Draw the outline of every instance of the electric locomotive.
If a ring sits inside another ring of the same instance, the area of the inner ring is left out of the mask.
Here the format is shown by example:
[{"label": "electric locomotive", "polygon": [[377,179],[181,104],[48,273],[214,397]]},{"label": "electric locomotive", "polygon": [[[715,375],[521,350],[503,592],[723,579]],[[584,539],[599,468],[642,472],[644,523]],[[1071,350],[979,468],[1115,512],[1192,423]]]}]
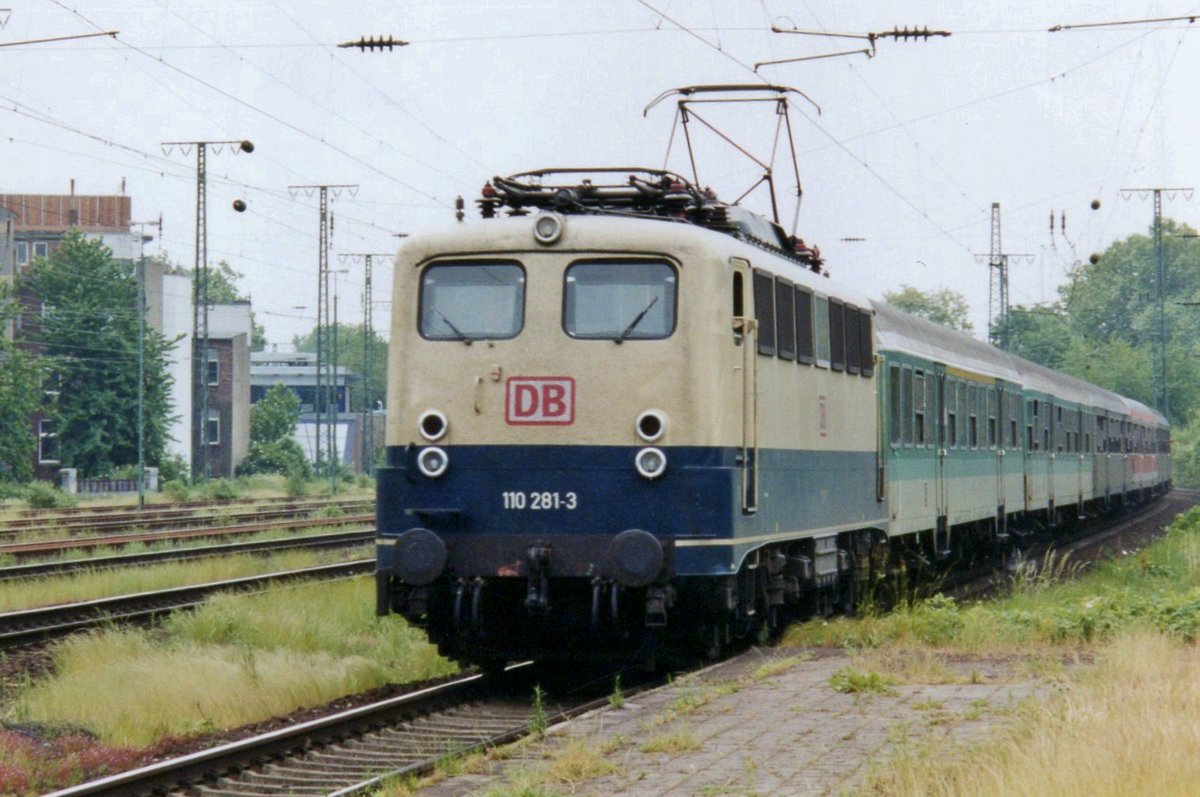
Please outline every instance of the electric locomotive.
[{"label": "electric locomotive", "polygon": [[398,613],[426,629],[446,656],[491,668],[521,658],[579,660],[638,655],[648,665],[662,652],[718,652],[731,641],[778,629],[788,617],[851,606],[860,591],[909,567],[942,566],[1004,554],[1024,532],[1107,506],[1152,497],[1170,484],[1166,420],[1141,405],[1018,359],[971,338],[892,310],[825,278],[818,253],[771,222],[728,204],[673,173],[646,169],[545,170],[493,180],[478,201],[485,221],[406,239],[396,261],[388,388],[387,463],[378,473],[377,612]]}]

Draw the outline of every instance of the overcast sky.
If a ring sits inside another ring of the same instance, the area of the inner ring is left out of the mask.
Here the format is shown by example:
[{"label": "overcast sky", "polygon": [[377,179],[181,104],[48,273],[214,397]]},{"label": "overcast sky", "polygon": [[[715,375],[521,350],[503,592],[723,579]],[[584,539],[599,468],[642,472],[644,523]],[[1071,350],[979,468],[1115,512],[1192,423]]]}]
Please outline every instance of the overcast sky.
[{"label": "overcast sky", "polygon": [[[991,202],[1001,202],[1003,249],[1032,256],[1010,266],[1013,303],[1052,301],[1070,263],[1151,225],[1151,201],[1121,198],[1121,188],[1194,186],[1200,179],[1199,34],[1186,22],[1049,32],[1052,26],[1200,14],[1200,6],[1162,2],[855,2],[837,3],[712,0],[331,3],[305,0],[107,0],[0,0],[10,7],[0,43],[117,30],[118,37],[0,48],[0,192],[67,193],[72,177],[83,194],[129,193],[136,221],[164,217],[163,235],[149,247],[188,267],[194,260],[195,153],[163,152],[160,141],[251,139],[254,154],[209,153],[209,260],[225,260],[240,272],[270,342],[286,347],[315,320],[318,222],[315,197],[288,194],[294,184],[356,184],[357,192],[335,198],[331,264],[350,271],[338,276],[339,320],[360,322],[363,266],[351,253],[395,251],[397,234],[452,223],[455,196],[471,201],[492,175],[564,165],[663,165],[675,107],[665,102],[643,117],[643,108],[663,90],[688,85],[766,81],[802,89],[822,110],[797,102],[792,115],[804,193],[797,232],[822,248],[833,276],[878,295],[903,285],[963,292],[979,334],[987,319],[988,269],[976,259],[989,251]],[[857,34],[917,26],[954,33],[927,41],[879,40],[876,53],[752,69],[755,62],[859,48],[857,40],[772,34],[772,25]],[[700,135],[699,180],[732,200],[756,178],[751,163]],[[747,112],[729,124],[756,154],[769,156],[773,120]],[[411,43],[389,52],[336,49],[337,42],[387,34]],[[1200,202],[1177,194],[1165,204],[1166,213],[1196,226]],[[376,260],[375,299],[390,300],[390,265]],[[1066,214],[1066,237],[1049,229],[1050,212]],[[689,172],[677,145],[667,166]],[[765,211],[766,194],[754,193],[745,204]],[[783,194],[795,194],[782,176],[791,167],[777,160]],[[384,329],[389,305],[380,303],[373,318]],[[790,229],[794,203],[786,197],[782,215]],[[249,203],[244,215],[230,210],[235,197]]]}]

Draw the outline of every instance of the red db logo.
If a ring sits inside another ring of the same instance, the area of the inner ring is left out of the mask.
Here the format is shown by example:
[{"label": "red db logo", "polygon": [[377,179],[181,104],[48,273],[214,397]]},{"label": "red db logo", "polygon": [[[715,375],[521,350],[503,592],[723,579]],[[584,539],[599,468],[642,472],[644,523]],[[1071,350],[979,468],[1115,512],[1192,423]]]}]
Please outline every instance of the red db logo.
[{"label": "red db logo", "polygon": [[574,423],[575,407],[575,380],[570,377],[510,377],[506,384],[506,422],[510,425],[570,425]]}]

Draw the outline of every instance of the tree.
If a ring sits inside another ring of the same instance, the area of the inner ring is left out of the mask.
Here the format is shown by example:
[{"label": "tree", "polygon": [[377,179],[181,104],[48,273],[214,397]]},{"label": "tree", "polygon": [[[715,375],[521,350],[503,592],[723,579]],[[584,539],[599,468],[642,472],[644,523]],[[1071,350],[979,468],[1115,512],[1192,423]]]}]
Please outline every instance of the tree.
[{"label": "tree", "polygon": [[11,287],[0,282],[0,481],[25,481],[32,478],[32,459],[37,444],[30,428],[30,417],[38,409],[39,375],[36,363],[31,355],[16,348],[4,333],[20,308],[12,297]]},{"label": "tree", "polygon": [[[46,409],[56,426],[62,465],[77,468],[83,476],[103,476],[118,467],[137,464],[138,324],[136,269],[127,261],[116,261],[103,242],[87,239],[76,229],[71,229],[52,255],[33,264],[29,278],[29,289],[43,310],[28,338],[39,345],[42,365],[61,387],[55,403]],[[162,458],[171,410],[169,396],[172,379],[167,368],[167,355],[174,345],[147,325],[144,338],[145,459],[152,464]]]},{"label": "tree", "polygon": [[271,388],[261,400],[252,406],[250,421],[250,450],[238,467],[239,475],[262,473],[300,474],[307,477],[311,474],[311,467],[303,450],[292,436],[300,417],[300,399],[293,391],[280,383]]},{"label": "tree", "polygon": [[[363,367],[364,342],[366,338],[363,324],[351,325],[338,323],[337,328],[337,365],[353,373],[361,374]],[[373,331],[370,340],[371,357],[370,384],[371,402],[383,401],[386,389],[388,343]],[[297,352],[313,352],[317,351],[316,338],[316,328],[304,335],[293,337],[293,344]],[[351,411],[366,411],[366,398],[363,390],[351,390]],[[326,329],[332,341],[333,326]]]},{"label": "tree", "polygon": [[1036,362],[1056,370],[1063,370],[1065,359],[1075,333],[1065,309],[1060,303],[1047,306],[1015,307],[1010,309],[1007,333],[1008,339],[1008,350],[1020,357]]},{"label": "tree", "polygon": [[[241,294],[237,286],[237,281],[245,275],[236,271],[224,259],[215,267],[206,267],[207,277],[207,292],[209,303],[231,303],[250,300],[250,296]],[[265,351],[266,340],[264,327],[256,322],[252,310],[251,315],[252,332],[250,344],[251,351]],[[194,278],[195,269],[191,269],[186,272]]]},{"label": "tree", "polygon": [[902,285],[900,291],[884,293],[884,300],[898,309],[948,327],[970,333],[974,328],[968,318],[969,308],[965,297],[961,294],[949,289],[933,292],[922,291],[912,286]]},{"label": "tree", "polygon": [[[1157,260],[1152,228],[1149,235],[1134,235],[1112,244],[1092,262],[1079,263],[1072,271],[1068,283],[1060,287],[1061,305],[1069,322],[1061,337],[1069,341],[1062,365],[1066,372],[1153,405],[1153,359],[1158,328]],[[1171,420],[1178,424],[1200,413],[1200,385],[1197,381],[1197,356],[1200,352],[1200,244],[1192,227],[1164,218],[1162,227],[1165,274],[1164,303],[1167,331],[1167,369]]]}]

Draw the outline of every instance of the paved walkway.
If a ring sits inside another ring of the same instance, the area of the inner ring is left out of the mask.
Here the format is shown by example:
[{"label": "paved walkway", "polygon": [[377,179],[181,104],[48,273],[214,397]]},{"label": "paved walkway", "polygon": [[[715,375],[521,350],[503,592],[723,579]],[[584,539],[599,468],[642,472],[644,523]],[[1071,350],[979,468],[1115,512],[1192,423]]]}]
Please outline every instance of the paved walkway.
[{"label": "paved walkway", "polygon": [[936,733],[967,741],[985,736],[999,720],[998,712],[1046,688],[1034,680],[1014,678],[1002,662],[969,662],[952,666],[965,681],[973,678],[984,682],[893,686],[889,692],[842,693],[831,686],[831,677],[851,662],[844,654],[827,654],[796,662],[774,675],[759,668],[795,653],[769,650],[714,667],[695,678],[636,697],[620,709],[604,709],[551,731],[545,743],[522,749],[519,758],[489,763],[486,772],[453,777],[419,791],[419,797],[477,797],[527,771],[543,766],[574,739],[596,749],[613,765],[613,773],[575,782],[543,781],[544,793],[631,797],[744,795],[812,797],[841,794],[864,776],[870,763],[884,760],[896,745]]}]

